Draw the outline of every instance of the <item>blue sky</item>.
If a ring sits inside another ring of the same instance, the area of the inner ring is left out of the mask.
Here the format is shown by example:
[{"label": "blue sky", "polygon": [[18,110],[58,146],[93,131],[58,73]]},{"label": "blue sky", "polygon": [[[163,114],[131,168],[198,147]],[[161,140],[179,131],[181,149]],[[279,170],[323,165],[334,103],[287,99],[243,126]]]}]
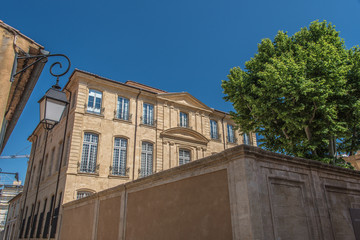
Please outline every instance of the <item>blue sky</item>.
[{"label": "blue sky", "polygon": [[[0,19],[23,33],[45,47],[49,52],[66,54],[72,61],[71,71],[59,81],[63,87],[74,67],[118,81],[133,80],[171,92],[187,91],[210,107],[225,111],[233,110],[231,104],[224,102],[221,86],[221,80],[225,79],[230,69],[236,66],[241,66],[257,52],[257,44],[264,38],[273,38],[280,29],[291,35],[315,20],[326,20],[333,23],[348,47],[360,44],[360,0],[306,0],[300,1],[278,0],[269,1],[261,0],[249,1],[224,0],[220,1],[210,0],[188,0],[176,1],[170,0],[94,1],[90,0],[86,1],[13,0],[2,2],[0,10]],[[49,73],[49,66],[56,60],[50,58],[2,155],[25,154],[30,152],[30,144],[27,140],[39,121],[38,101],[56,80]],[[14,159],[8,160],[0,159],[0,167],[4,171],[20,173],[20,179],[25,179],[27,159]]]}]

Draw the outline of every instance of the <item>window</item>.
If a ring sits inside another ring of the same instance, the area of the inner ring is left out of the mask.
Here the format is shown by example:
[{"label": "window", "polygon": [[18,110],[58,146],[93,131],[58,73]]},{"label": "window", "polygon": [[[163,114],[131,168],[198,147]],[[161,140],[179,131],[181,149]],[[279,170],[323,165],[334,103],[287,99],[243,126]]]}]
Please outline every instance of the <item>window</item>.
[{"label": "window", "polygon": [[154,125],[154,124],[153,113],[154,115],[153,110],[154,106],[152,104],[144,103],[143,106],[143,124],[150,125]]},{"label": "window", "polygon": [[102,97],[102,93],[98,91],[89,89],[89,94],[87,110],[89,112],[99,114],[101,113],[101,107]]},{"label": "window", "polygon": [[91,173],[95,173],[96,165],[97,151],[98,139],[98,135],[91,133],[85,133],[84,135],[83,146],[81,162],[80,167],[80,172]]},{"label": "window", "polygon": [[212,139],[216,139],[220,138],[218,136],[218,130],[217,121],[213,120],[210,120],[210,134]]},{"label": "window", "polygon": [[184,113],[185,112],[180,112],[180,127],[188,127],[188,114]]},{"label": "window", "polygon": [[190,162],[191,158],[190,157],[190,151],[188,150],[180,149],[179,152],[179,165],[182,165],[187,163]]},{"label": "window", "polygon": [[114,147],[114,154],[113,159],[112,174],[114,175],[118,175],[125,176],[126,174],[126,168],[127,148],[127,139],[119,138],[115,138]]},{"label": "window", "polygon": [[243,144],[249,145],[250,143],[250,139],[248,134],[244,133],[243,136]]},{"label": "window", "polygon": [[140,177],[144,177],[152,174],[153,164],[153,144],[147,142],[143,142],[142,144],[141,163],[140,173]]},{"label": "window", "polygon": [[87,191],[78,191],[77,194],[77,199],[81,199],[82,198],[87,197],[93,194],[93,192]]},{"label": "window", "polygon": [[233,126],[228,124],[227,127],[227,138],[228,142],[233,143],[235,143],[234,131],[234,127]]},{"label": "window", "polygon": [[122,97],[118,97],[117,105],[117,109],[116,118],[123,120],[129,121],[129,99],[128,99]]}]

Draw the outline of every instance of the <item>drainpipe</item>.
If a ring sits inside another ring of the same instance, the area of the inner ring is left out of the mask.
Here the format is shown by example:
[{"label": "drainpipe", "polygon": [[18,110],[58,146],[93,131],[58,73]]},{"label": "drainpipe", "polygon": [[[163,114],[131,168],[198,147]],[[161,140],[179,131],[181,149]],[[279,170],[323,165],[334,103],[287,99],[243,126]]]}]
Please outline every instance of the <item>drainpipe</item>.
[{"label": "drainpipe", "polygon": [[[64,90],[68,92],[69,94],[69,103],[67,107],[67,113],[63,138],[60,160],[58,168],[58,172],[56,186],[55,190],[54,199],[53,203],[50,209],[52,209],[50,217],[50,225],[48,234],[48,238],[49,240],[51,235],[53,224],[53,218],[54,216],[56,203],[59,185],[61,169],[62,165],[63,156],[65,145],[66,135],[70,110],[70,106],[71,100],[72,95],[70,91],[64,88]],[[60,203],[59,206],[57,220],[58,221],[60,213],[60,205],[61,207]],[[61,201],[61,198],[58,200]],[[57,230],[59,229],[58,227]]]},{"label": "drainpipe", "polygon": [[224,151],[226,148],[225,135],[224,120],[227,114],[225,113],[223,118],[221,119],[222,125],[223,137]]},{"label": "drainpipe", "polygon": [[[28,182],[24,197],[24,200],[21,212],[20,213],[20,217],[19,215],[18,221],[20,221],[19,229],[18,227],[17,230],[19,230],[22,228],[22,221],[23,215],[25,208],[27,197],[28,191],[30,186],[30,182],[33,171],[33,165],[36,153],[38,137],[39,136],[35,135],[36,139],[35,144],[35,146],[33,150],[33,154],[31,162],[29,178],[28,177]],[[15,234],[15,236],[17,236],[19,235],[18,231]],[[23,227],[25,227],[24,225]]]},{"label": "drainpipe", "polygon": [[132,178],[133,181],[135,177],[134,173],[135,175],[135,161],[136,147],[136,143],[137,129],[138,123],[137,125],[138,113],[138,99],[142,91],[140,89],[139,92],[136,98],[136,104],[135,121],[135,125],[134,138],[134,142],[133,159],[133,167],[132,176],[133,180]]}]

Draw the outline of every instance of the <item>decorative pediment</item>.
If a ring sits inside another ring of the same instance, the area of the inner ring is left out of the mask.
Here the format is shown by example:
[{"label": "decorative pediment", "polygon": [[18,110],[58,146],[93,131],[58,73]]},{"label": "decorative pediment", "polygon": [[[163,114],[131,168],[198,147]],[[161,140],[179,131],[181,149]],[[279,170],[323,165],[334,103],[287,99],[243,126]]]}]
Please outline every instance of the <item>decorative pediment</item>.
[{"label": "decorative pediment", "polygon": [[182,105],[194,108],[200,109],[206,111],[212,111],[212,109],[207,106],[199,100],[194,97],[190,94],[186,92],[181,92],[183,93],[166,93],[158,94],[158,98],[162,99],[162,100],[176,103]]},{"label": "decorative pediment", "polygon": [[160,135],[160,137],[165,138],[177,140],[179,140],[187,142],[192,142],[200,144],[207,145],[209,141],[205,136],[191,129],[187,128],[180,127],[176,127],[163,131]]}]

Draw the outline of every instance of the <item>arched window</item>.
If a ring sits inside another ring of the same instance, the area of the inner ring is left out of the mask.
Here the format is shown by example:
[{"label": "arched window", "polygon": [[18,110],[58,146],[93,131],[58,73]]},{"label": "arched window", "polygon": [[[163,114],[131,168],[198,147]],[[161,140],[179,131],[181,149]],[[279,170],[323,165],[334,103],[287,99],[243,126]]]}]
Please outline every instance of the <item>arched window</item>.
[{"label": "arched window", "polygon": [[152,174],[153,166],[153,144],[148,142],[142,142],[141,164],[140,173],[140,177],[144,177]]},{"label": "arched window", "polygon": [[80,167],[80,172],[91,173],[95,173],[96,167],[97,153],[98,139],[98,135],[93,133],[84,133],[83,147],[82,151],[82,155]]},{"label": "arched window", "polygon": [[77,191],[77,195],[76,199],[79,199],[90,196],[90,195],[94,194],[94,192],[83,190],[79,190],[81,191]]},{"label": "arched window", "polygon": [[179,149],[179,165],[182,165],[187,163],[191,161],[191,157],[190,157],[191,155],[189,150],[183,149]]},{"label": "arched window", "polygon": [[114,143],[114,150],[113,159],[112,174],[115,175],[125,176],[126,174],[126,169],[127,149],[127,139],[116,137]]}]

